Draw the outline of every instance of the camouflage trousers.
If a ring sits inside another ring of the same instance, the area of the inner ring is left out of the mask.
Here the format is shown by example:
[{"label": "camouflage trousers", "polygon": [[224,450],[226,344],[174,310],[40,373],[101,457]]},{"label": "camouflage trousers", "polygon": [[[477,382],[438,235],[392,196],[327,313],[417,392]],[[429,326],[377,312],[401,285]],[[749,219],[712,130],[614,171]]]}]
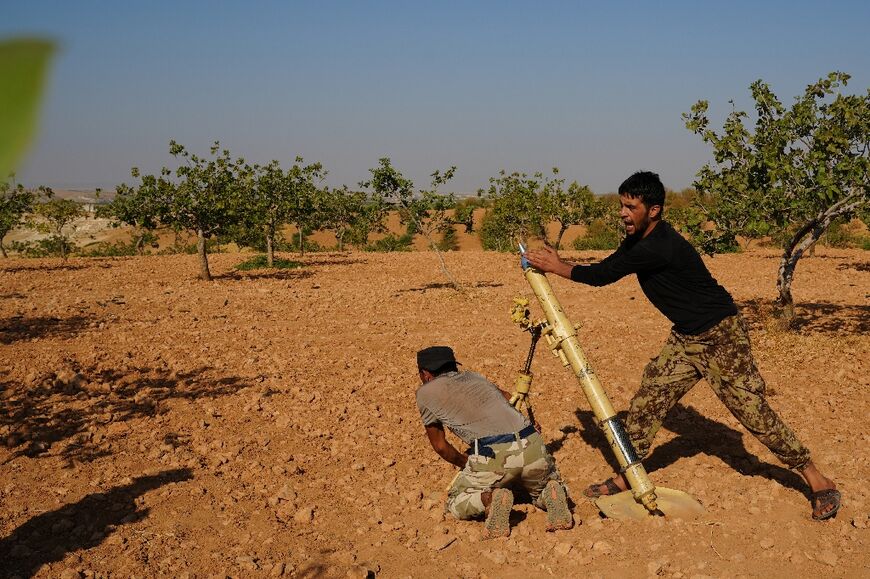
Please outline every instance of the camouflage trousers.
[{"label": "camouflage trousers", "polygon": [[686,335],[672,331],[659,355],[646,365],[640,388],[632,400],[626,422],[626,430],[640,457],[646,456],[656,433],[670,409],[702,378],[706,379],[718,397],[739,422],[762,442],[784,463],[794,469],[801,469],[810,459],[809,451],[803,446],[794,433],[769,406],[765,397],[765,383],[754,362],[749,338],[743,319],[738,314],[726,318],[712,328],[698,335]]},{"label": "camouflage trousers", "polygon": [[545,508],[540,496],[547,483],[552,479],[559,480],[559,476],[553,459],[547,451],[540,433],[535,432],[524,439],[503,443],[489,445],[495,456],[491,457],[478,454],[471,454],[465,467],[457,476],[448,492],[446,510],[458,519],[466,520],[482,516],[485,510],[481,495],[495,488],[502,488],[516,485],[526,490],[539,508]]}]

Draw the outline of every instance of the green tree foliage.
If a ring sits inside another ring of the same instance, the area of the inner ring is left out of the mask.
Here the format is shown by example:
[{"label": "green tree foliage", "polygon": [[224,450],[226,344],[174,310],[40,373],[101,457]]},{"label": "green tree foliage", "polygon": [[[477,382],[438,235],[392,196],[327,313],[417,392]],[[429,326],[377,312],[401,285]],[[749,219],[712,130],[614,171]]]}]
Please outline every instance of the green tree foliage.
[{"label": "green tree foliage", "polygon": [[502,170],[497,177],[490,178],[489,189],[479,191],[478,195],[484,195],[491,205],[482,222],[480,234],[483,248],[488,250],[513,251],[517,249],[517,242],[536,237],[546,240],[545,228],[552,215],[553,206],[552,199],[563,184],[564,180],[558,179],[558,169],[554,168],[551,176],[545,176],[540,171],[531,176],[516,172],[509,174]]},{"label": "green tree foliage", "polygon": [[437,193],[437,188],[443,185],[453,177],[456,168],[452,167],[443,172],[437,170],[431,174],[430,189],[415,193],[413,182],[392,166],[389,158],[380,158],[378,167],[370,169],[372,176],[368,182],[360,183],[361,187],[370,188],[388,204],[397,210],[402,224],[412,226],[411,231],[423,235],[431,248],[436,254],[443,272],[455,289],[462,291],[461,286],[447,267],[434,236],[437,232],[443,232],[446,227],[452,227],[452,222],[446,213],[455,205],[455,198],[453,194],[444,195]]},{"label": "green tree foliage", "polygon": [[248,245],[265,251],[268,267],[272,267],[275,262],[275,250],[282,241],[281,228],[288,223],[295,223],[300,234],[298,241],[301,252],[305,250],[304,235],[315,226],[319,226],[320,206],[319,193],[313,181],[322,179],[325,174],[320,163],[305,165],[302,157],[296,157],[294,165],[285,171],[276,159],[264,166],[255,166],[240,165],[237,169],[237,185],[244,193],[241,198],[245,208],[242,221],[229,236],[242,245]]},{"label": "green tree foliage", "polygon": [[553,180],[553,186],[549,190],[549,216],[560,225],[554,245],[557,250],[561,248],[561,241],[566,231],[573,225],[589,225],[594,220],[602,216],[606,208],[605,204],[595,197],[592,191],[586,186],[582,186],[572,181],[567,190],[563,190],[561,180]]},{"label": "green tree foliage", "polygon": [[368,244],[369,233],[376,231],[382,231],[388,208],[382,197],[376,195],[371,196],[361,191],[351,191],[344,185],[342,188],[325,189],[323,194],[322,215],[321,224],[322,228],[331,230],[335,236],[338,250],[343,252],[345,244],[349,243],[357,247],[362,248]]},{"label": "green tree foliage", "polygon": [[160,197],[158,204],[161,222],[171,227],[192,232],[197,236],[197,248],[200,259],[200,278],[208,281],[212,279],[208,262],[206,241],[212,237],[225,232],[234,225],[240,223],[247,199],[243,198],[247,191],[241,186],[236,178],[237,169],[244,164],[242,160],[234,161],[226,149],[221,150],[217,140],[210,149],[211,159],[203,158],[188,152],[185,147],[172,140],[170,144],[170,154],[184,162],[173,172],[179,183],[173,184],[167,178],[170,172],[165,169],[158,180]]},{"label": "green tree foliage", "polygon": [[98,213],[111,219],[114,225],[126,224],[133,228],[132,239],[136,254],[143,255],[145,244],[156,240],[154,232],[158,226],[161,210],[160,203],[165,195],[168,182],[152,175],[141,176],[138,168],[132,168],[131,175],[135,178],[141,178],[140,185],[133,187],[123,184],[117,185],[115,196],[111,203],[100,207]]},{"label": "green tree foliage", "polygon": [[43,189],[47,200],[38,203],[34,206],[32,227],[41,232],[50,235],[50,241],[65,262],[73,246],[70,239],[76,228],[76,220],[85,216],[85,212],[81,204],[67,199],[54,198],[51,189]]},{"label": "green tree foliage", "polygon": [[37,195],[31,190],[26,189],[19,183],[10,182],[0,182],[0,250],[4,258],[8,256],[2,241],[10,231],[23,222],[24,216],[33,210],[33,206]]},{"label": "green tree foliage", "polygon": [[667,191],[664,213],[664,218],[694,244],[699,245],[699,237],[706,222],[706,210],[712,206],[709,196],[703,196],[695,188],[687,188],[679,192]]},{"label": "green tree foliage", "polygon": [[708,253],[733,245],[737,235],[751,237],[796,228],[785,244],[777,279],[778,303],[782,320],[789,325],[795,316],[791,287],[796,265],[802,256],[824,233],[836,218],[853,216],[870,202],[870,156],[870,89],[865,94],[847,95],[840,91],[850,78],[845,73],[835,72],[810,85],[789,109],[784,106],[765,83],[759,80],[750,85],[756,113],[754,132],[747,128],[748,114],[735,110],[728,115],[721,133],[709,128],[708,101],[698,101],[684,117],[688,128],[713,147],[714,163],[705,165],[698,174],[695,187],[717,200],[705,216],[715,223],[715,230],[705,233],[702,246]]},{"label": "green tree foliage", "polygon": [[601,196],[597,201],[600,205],[598,216],[588,223],[585,235],[575,239],[573,245],[576,250],[605,250],[616,249],[624,238],[624,230],[619,213],[620,207],[617,194]]},{"label": "green tree foliage", "polygon": [[384,237],[373,242],[365,246],[365,251],[374,252],[408,252],[412,250],[413,244],[413,236],[407,233],[400,236],[390,233]]},{"label": "green tree foliage", "polygon": [[486,206],[486,201],[478,197],[470,197],[457,200],[454,209],[453,223],[464,226],[464,232],[470,234],[474,232],[474,212],[477,208]]},{"label": "green tree foliage", "polygon": [[290,222],[294,224],[297,230],[297,240],[300,254],[304,254],[307,244],[304,237],[310,232],[321,229],[324,216],[325,192],[317,186],[324,178],[326,173],[320,162],[302,166],[303,159],[297,156],[296,163],[285,172],[284,179],[284,185],[289,205],[289,214]]},{"label": "green tree foliage", "polygon": [[459,245],[455,228],[451,225],[444,229],[440,240],[437,245],[439,250],[444,251],[455,251],[459,249]]}]

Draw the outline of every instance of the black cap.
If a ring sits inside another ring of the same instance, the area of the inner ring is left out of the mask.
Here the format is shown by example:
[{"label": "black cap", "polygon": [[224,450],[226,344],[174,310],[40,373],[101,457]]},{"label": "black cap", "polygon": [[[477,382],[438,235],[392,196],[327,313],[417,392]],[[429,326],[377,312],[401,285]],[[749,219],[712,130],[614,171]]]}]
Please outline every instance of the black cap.
[{"label": "black cap", "polygon": [[419,351],[417,354],[417,362],[418,368],[427,370],[431,372],[436,371],[445,365],[450,363],[457,364],[453,350],[447,346],[432,346]]}]

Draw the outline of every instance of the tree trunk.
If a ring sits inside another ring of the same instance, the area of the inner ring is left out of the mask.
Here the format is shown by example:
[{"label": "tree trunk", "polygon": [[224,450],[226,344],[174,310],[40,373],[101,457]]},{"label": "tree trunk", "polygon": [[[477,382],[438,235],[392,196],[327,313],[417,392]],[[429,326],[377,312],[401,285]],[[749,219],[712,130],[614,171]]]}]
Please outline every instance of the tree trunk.
[{"label": "tree trunk", "polygon": [[139,235],[139,236],[136,242],[135,248],[137,255],[142,256],[144,252],[144,244],[145,234],[143,233]]},{"label": "tree trunk", "polygon": [[200,260],[200,279],[207,281],[211,281],[212,277],[210,273],[206,249],[206,239],[203,231],[200,228],[197,232],[197,247]]},{"label": "tree trunk", "polygon": [[301,224],[298,227],[299,249],[301,257],[302,256],[304,256],[304,233]]},{"label": "tree trunk", "polygon": [[558,251],[560,248],[561,241],[567,229],[569,227],[563,224],[560,224],[560,228],[555,242],[555,249]]},{"label": "tree trunk", "polygon": [[266,243],[267,267],[271,268],[274,267],[274,232],[271,227],[267,225],[265,233]]},{"label": "tree trunk", "polygon": [[8,258],[8,255],[6,250],[3,244],[2,238],[0,238],[0,251],[2,251],[2,255],[4,258]]},{"label": "tree trunk", "polygon": [[776,301],[780,323],[787,328],[793,326],[795,315],[795,311],[791,287],[797,263],[807,250],[813,246],[827,230],[834,219],[855,210],[860,203],[860,193],[858,188],[854,188],[851,192],[838,202],[820,213],[798,230],[786,245],[779,265],[777,283],[778,297]]},{"label": "tree trunk", "polygon": [[447,277],[454,289],[459,292],[464,294],[464,289],[454,277],[446,265],[441,252],[438,248],[437,245],[428,232],[423,231],[422,225],[418,221],[416,224],[419,232],[420,230],[429,243],[430,247],[437,255],[442,271]]}]

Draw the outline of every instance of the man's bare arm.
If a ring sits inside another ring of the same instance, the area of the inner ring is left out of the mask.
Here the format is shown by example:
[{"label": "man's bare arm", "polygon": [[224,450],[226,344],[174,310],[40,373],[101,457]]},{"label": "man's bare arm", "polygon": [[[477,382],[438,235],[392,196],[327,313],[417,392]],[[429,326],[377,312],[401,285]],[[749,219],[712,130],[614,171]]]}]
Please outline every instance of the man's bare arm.
[{"label": "man's bare arm", "polygon": [[427,435],[431,445],[438,455],[448,462],[460,468],[464,468],[468,459],[467,455],[458,451],[447,441],[444,429],[441,424],[434,424],[425,427]]}]

